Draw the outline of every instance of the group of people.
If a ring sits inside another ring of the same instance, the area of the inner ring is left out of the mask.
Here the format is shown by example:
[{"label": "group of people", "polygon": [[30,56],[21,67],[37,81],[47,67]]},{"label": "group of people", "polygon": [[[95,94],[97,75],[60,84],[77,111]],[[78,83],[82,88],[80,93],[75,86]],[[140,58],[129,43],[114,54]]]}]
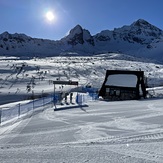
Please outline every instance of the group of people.
[{"label": "group of people", "polygon": [[64,99],[65,104],[66,103],[68,103],[68,95],[69,97],[69,102],[72,103],[73,103],[73,94],[71,91],[70,93],[66,92],[65,93],[61,92],[60,94],[54,96],[54,100],[53,98],[54,103],[60,102],[61,104]]},{"label": "group of people", "polygon": [[[69,94],[69,93],[66,92],[64,96],[65,103],[69,102],[67,100],[67,98]],[[73,95],[72,91],[70,94],[70,103],[72,103]]]}]

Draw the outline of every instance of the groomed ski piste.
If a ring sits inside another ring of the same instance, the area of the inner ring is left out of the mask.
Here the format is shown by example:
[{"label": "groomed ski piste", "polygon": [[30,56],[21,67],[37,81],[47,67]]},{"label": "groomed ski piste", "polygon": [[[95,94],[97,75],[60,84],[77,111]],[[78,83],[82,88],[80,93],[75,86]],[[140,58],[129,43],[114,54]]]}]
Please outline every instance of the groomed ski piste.
[{"label": "groomed ski piste", "polygon": [[[105,74],[105,69],[131,69],[137,70],[140,68],[145,72],[149,79],[148,83],[152,87],[148,89],[150,93],[147,99],[123,101],[113,101],[107,102],[102,99],[94,99],[87,93],[80,93],[75,92],[76,88],[69,87],[64,89],[74,91],[73,99],[71,104],[68,96],[68,106],[63,100],[63,105],[57,104],[55,106],[50,102],[53,91],[53,84],[47,84],[46,75],[44,80],[35,80],[35,85],[31,92],[26,92],[26,85],[20,84],[22,80],[30,80],[29,76],[36,75],[35,71],[28,70],[28,77],[24,73],[24,78],[18,74],[18,79],[15,83],[14,73],[12,76],[12,81],[10,77],[6,78],[7,70],[1,77],[1,82],[4,83],[1,88],[1,95],[6,99],[3,95],[4,92],[10,95],[19,87],[20,94],[17,92],[17,97],[21,94],[29,94],[33,91],[37,94],[47,93],[51,95],[39,99],[35,99],[33,108],[33,100],[29,99],[29,101],[19,100],[15,103],[10,103],[1,105],[2,109],[10,108],[21,103],[27,103],[26,108],[30,105],[30,111],[18,116],[11,121],[5,121],[9,123],[2,123],[0,129],[0,162],[4,163],[9,162],[67,162],[75,163],[88,162],[92,163],[97,162],[126,163],[130,162],[137,163],[141,162],[146,163],[162,162],[163,158],[163,109],[162,105],[163,101],[162,96],[162,76],[163,68],[162,64],[146,61],[137,60],[124,55],[116,54],[108,55],[104,54],[103,57],[107,57],[108,59],[100,57],[100,59],[97,57],[89,59],[83,58],[82,66],[78,67],[77,60],[81,65],[81,60],[77,58],[69,63],[70,69],[74,68],[72,72],[67,69],[67,65],[63,66],[64,72],[59,74],[60,78],[68,80],[63,74],[67,74],[73,80],[77,78],[73,74],[78,75],[78,80],[83,87],[89,84],[95,87],[102,84]],[[54,72],[49,74],[47,78],[51,80],[58,78],[58,75],[54,76],[58,70],[55,66],[64,65],[66,58],[60,58],[53,66],[49,68],[51,60],[37,59],[37,62],[33,60],[34,64],[30,61],[24,61],[27,63],[33,65],[37,64],[41,65],[43,72],[49,70]],[[82,99],[81,103],[76,103],[76,94],[81,95]],[[1,72],[4,65],[1,62]],[[58,92],[61,89],[58,85]],[[7,114],[9,118],[12,115]],[[13,64],[13,60],[9,61]],[[15,62],[23,62],[16,60]],[[12,85],[12,88],[8,88]]]}]

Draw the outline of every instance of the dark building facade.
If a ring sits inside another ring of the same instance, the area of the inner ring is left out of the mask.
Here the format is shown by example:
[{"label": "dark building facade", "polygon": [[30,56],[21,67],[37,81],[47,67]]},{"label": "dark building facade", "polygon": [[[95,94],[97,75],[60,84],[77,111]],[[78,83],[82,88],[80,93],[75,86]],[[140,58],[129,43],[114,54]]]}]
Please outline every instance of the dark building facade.
[{"label": "dark building facade", "polygon": [[105,79],[99,92],[99,96],[102,96],[103,98],[103,99],[112,101],[119,100],[128,100],[139,99],[142,97],[146,98],[146,92],[145,81],[144,72],[142,71],[136,71],[118,70],[107,70],[106,73]]}]

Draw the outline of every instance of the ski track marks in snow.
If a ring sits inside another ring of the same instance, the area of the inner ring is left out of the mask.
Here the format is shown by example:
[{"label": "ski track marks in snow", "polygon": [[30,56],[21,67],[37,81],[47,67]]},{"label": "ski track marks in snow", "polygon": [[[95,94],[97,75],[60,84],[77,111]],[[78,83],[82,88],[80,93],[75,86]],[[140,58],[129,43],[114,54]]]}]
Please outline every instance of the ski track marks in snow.
[{"label": "ski track marks in snow", "polygon": [[[7,152],[14,161],[17,161],[15,154],[19,153],[19,162],[24,161],[23,158],[30,159],[30,161],[37,162],[41,159],[45,162],[54,159],[60,162],[66,162],[65,157],[71,162],[114,162],[118,163],[123,162],[141,162],[145,163],[161,162],[163,159],[163,131],[161,119],[157,120],[153,119],[158,117],[163,116],[162,99],[158,100],[126,101],[112,102],[96,101],[88,103],[89,107],[54,111],[53,108],[48,109],[43,112],[36,115],[29,120],[22,122],[18,127],[3,135],[7,137],[0,146],[0,154],[1,158],[5,157]],[[34,126],[39,124],[44,126],[44,122],[53,125],[49,128],[35,128]],[[24,143],[20,143],[23,138],[27,139],[28,141]],[[152,119],[151,122],[147,119]]]},{"label": "ski track marks in snow", "polygon": [[[149,104],[145,101],[141,102],[144,103],[141,107],[141,111],[139,110],[129,110],[122,106],[122,111],[120,108],[110,111],[109,107],[104,109],[102,108],[98,108],[93,105],[87,109],[87,113],[83,112],[79,109],[73,110],[73,112],[69,111],[61,111],[53,113],[52,114],[52,110],[47,110],[45,114],[41,117],[55,122],[59,121],[64,123],[71,127],[65,129],[68,130],[75,129],[79,129],[74,135],[78,143],[79,142],[95,142],[93,143],[100,142],[104,142],[108,141],[112,144],[114,141],[118,141],[118,143],[123,143],[143,141],[153,140],[160,141],[163,137],[163,131],[161,122],[157,124],[158,123],[150,123],[144,122],[148,119],[159,116],[163,116],[163,109],[155,107],[154,104]],[[76,119],[76,122],[70,122],[72,118]],[[101,102],[97,103],[100,107]],[[137,103],[137,101],[134,102]]]}]

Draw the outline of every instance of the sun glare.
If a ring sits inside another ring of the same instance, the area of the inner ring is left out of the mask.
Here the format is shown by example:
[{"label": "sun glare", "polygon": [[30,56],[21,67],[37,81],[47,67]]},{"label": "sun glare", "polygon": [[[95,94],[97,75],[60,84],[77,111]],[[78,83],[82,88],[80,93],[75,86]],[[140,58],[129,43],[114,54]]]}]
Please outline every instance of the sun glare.
[{"label": "sun glare", "polygon": [[56,18],[53,12],[52,11],[48,11],[45,16],[46,16],[46,19],[50,22],[54,21]]}]

